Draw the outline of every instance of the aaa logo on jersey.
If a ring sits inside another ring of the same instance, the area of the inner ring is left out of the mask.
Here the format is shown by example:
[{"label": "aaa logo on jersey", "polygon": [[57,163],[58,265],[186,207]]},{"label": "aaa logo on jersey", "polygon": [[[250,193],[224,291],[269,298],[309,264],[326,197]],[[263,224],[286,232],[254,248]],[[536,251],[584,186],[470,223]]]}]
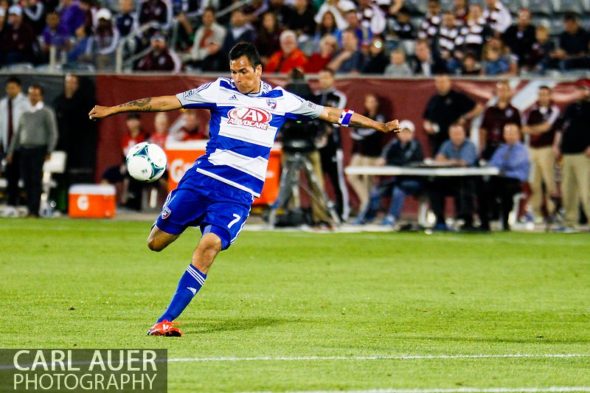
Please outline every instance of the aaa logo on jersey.
[{"label": "aaa logo on jersey", "polygon": [[264,110],[257,108],[237,107],[228,112],[228,117],[229,115],[228,123],[234,125],[258,128],[258,129],[265,130],[267,129],[272,118],[272,114]]}]

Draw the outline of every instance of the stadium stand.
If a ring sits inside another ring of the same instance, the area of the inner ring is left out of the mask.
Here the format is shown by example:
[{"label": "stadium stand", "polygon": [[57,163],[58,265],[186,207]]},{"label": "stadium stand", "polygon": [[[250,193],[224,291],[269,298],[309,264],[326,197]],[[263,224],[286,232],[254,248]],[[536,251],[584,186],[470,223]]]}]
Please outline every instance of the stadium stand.
[{"label": "stadium stand", "polygon": [[[253,3],[246,0],[230,4],[223,2],[203,3],[200,7],[189,1],[151,0],[132,1],[122,0],[119,4],[112,1],[87,0],[83,1],[62,0],[55,9],[30,6],[26,7],[5,2],[0,5],[0,67],[6,70],[77,70],[128,71],[136,69],[138,61],[148,53],[152,36],[157,35],[165,38],[170,52],[185,60],[184,70],[188,69],[191,49],[194,45],[195,33],[202,25],[201,17],[208,5],[216,13],[219,24],[229,31],[227,39],[240,36],[249,30],[255,32],[260,31],[263,13],[273,7],[267,2]],[[457,28],[465,34],[461,17],[457,7],[480,5],[490,27],[502,22],[494,20],[502,7],[508,10],[515,24],[520,9],[527,8],[531,13],[533,26],[545,25],[550,29],[551,40],[559,50],[558,36],[563,30],[563,17],[572,14],[580,19],[582,29],[585,35],[590,23],[590,0],[498,0],[498,8],[487,14],[487,8],[493,1],[475,0],[469,1],[439,0],[406,0],[401,10],[392,14],[387,2],[375,2],[375,7],[347,0],[341,0],[338,8],[330,6],[319,11],[323,15],[328,8],[336,20],[338,29],[322,33],[336,35],[341,46],[340,34],[352,21],[351,14],[355,14],[360,23],[357,33],[360,48],[366,55],[373,34],[378,34],[385,40],[384,53],[388,57],[390,52],[400,46],[405,49],[407,60],[413,57],[413,44],[404,37],[398,37],[399,17],[408,12],[413,28],[419,30],[428,27],[421,38],[427,37],[435,55],[439,56],[438,35],[443,34],[440,11],[458,11]],[[318,50],[321,17],[316,16],[305,29],[296,28],[299,48],[308,56]],[[298,17],[295,4],[287,3],[280,6],[280,15],[277,33],[290,28]],[[460,67],[456,67],[471,48],[458,44],[451,58],[445,58],[449,73],[460,74]],[[241,10],[247,23],[237,28],[231,28],[229,15],[235,10]],[[299,1],[297,7],[309,8],[308,14],[318,12],[320,3]],[[553,74],[570,71],[553,64],[549,68]],[[203,47],[207,38],[201,29],[199,46]],[[24,55],[16,55],[14,43],[19,45]],[[458,36],[455,41],[465,43],[465,36]],[[477,53],[476,61],[483,61],[482,55]],[[588,56],[590,51],[586,47],[583,56]],[[382,21],[388,21],[383,32]],[[545,69],[534,72],[544,73]],[[432,15],[430,9],[438,13]],[[13,34],[12,40],[6,38]]]}]

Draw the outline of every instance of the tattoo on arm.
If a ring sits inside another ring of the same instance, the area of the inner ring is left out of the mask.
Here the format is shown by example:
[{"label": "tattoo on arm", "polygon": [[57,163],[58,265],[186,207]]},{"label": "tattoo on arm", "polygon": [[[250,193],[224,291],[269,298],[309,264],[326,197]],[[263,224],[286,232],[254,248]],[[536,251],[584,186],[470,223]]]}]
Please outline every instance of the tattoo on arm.
[{"label": "tattoo on arm", "polygon": [[119,105],[120,108],[132,111],[151,111],[152,109],[151,100],[153,99],[150,97],[146,98],[144,98],[135,100],[122,104]]}]

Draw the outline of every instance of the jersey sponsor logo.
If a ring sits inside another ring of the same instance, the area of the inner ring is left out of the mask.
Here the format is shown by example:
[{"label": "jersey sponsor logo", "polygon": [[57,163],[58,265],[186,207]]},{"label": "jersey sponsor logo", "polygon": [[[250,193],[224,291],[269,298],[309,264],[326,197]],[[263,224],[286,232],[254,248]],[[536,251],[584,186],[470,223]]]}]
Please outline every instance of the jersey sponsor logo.
[{"label": "jersey sponsor logo", "polygon": [[272,116],[270,112],[257,108],[237,107],[228,112],[228,124],[255,128],[263,130],[268,129]]}]

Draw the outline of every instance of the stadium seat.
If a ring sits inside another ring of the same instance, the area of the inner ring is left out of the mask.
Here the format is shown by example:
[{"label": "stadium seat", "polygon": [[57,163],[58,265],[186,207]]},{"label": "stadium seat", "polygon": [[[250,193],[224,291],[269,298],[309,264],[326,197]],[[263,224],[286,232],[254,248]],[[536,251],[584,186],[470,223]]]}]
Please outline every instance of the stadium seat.
[{"label": "stadium seat", "polygon": [[552,16],[553,10],[550,0],[521,0],[521,6],[530,10],[533,15],[538,16]]},{"label": "stadium seat", "polygon": [[407,0],[404,2],[404,6],[409,10],[411,14],[416,15],[422,15],[426,14],[427,10],[427,1],[425,0]]},{"label": "stadium seat", "polygon": [[543,23],[547,26],[548,26],[550,30],[550,34],[553,36],[557,36],[562,33],[564,28],[563,26],[563,22],[561,18],[554,18],[550,19],[546,18],[540,18],[540,22],[538,23]]},{"label": "stadium seat", "polygon": [[454,6],[454,4],[453,0],[440,0],[441,8],[446,11],[452,11]]},{"label": "stadium seat", "polygon": [[521,5],[521,1],[515,1],[505,0],[501,0],[501,1],[506,8],[514,15],[518,13],[519,9],[522,8]]},{"label": "stadium seat", "polygon": [[583,13],[582,5],[580,0],[553,0],[553,7],[555,12],[562,14],[568,12],[573,12],[580,15]]}]

